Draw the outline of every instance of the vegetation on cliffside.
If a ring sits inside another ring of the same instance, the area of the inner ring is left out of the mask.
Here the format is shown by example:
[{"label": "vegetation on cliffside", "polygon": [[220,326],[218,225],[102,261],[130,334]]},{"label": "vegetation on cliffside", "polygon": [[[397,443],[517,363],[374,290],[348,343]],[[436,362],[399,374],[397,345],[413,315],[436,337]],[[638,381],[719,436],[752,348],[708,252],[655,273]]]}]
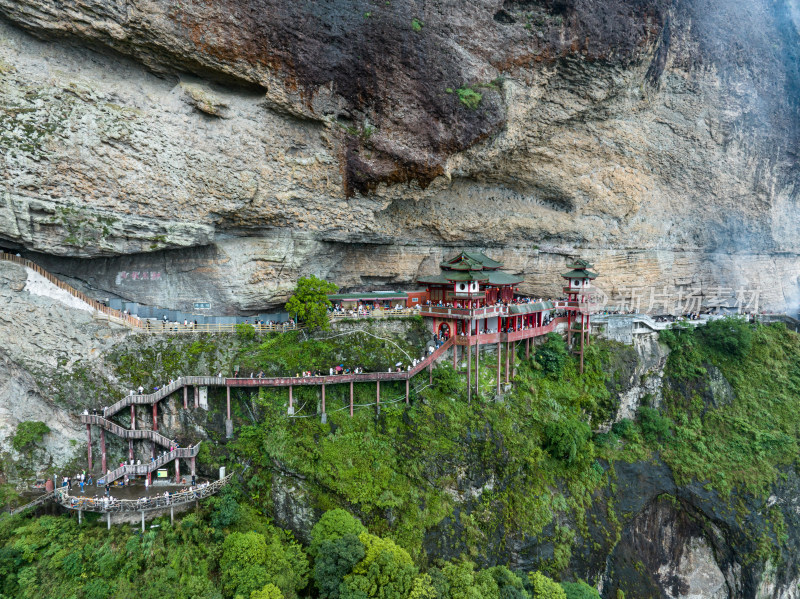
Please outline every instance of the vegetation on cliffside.
[{"label": "vegetation on cliffside", "polygon": [[[583,375],[559,336],[549,336],[528,361],[517,351],[515,386],[501,398],[495,396],[496,357],[485,353],[478,376],[481,392],[468,403],[465,376],[446,361],[435,368],[431,385],[423,375],[413,382],[410,406],[404,405],[404,384],[382,384],[380,414],[376,411],[374,386],[356,385],[354,418],[349,417],[349,385],[328,385],[326,424],[318,417],[320,397],[316,388],[296,389],[296,417],[287,417],[287,391],[274,388],[234,393],[235,439],[205,444],[200,460],[206,467],[224,465],[241,472],[239,485],[172,528],[166,525],[142,535],[90,525],[79,530],[69,518],[13,519],[0,526],[0,574],[5,574],[7,596],[29,587],[33,596],[56,596],[54,589],[73,589],[59,596],[92,597],[116,596],[148,579],[159,592],[152,596],[254,597],[427,597],[449,599],[465,597],[590,596],[577,580],[589,555],[602,563],[618,544],[622,530],[636,513],[618,513],[617,464],[664,459],[679,484],[701,483],[746,518],[742,497],[764,497],[784,469],[795,464],[800,416],[795,404],[800,385],[800,337],[784,328],[724,320],[699,330],[679,329],[662,335],[670,349],[660,406],[646,396],[634,419],[612,422],[637,355],[629,347],[597,339],[587,351]],[[342,364],[379,370],[415,355],[425,331],[416,322],[401,335],[375,329],[329,333],[256,336],[242,330],[236,335],[163,338],[121,349],[112,359],[126,385],[153,385],[168,377],[220,369],[285,374]],[[788,530],[777,507],[766,518],[745,526],[745,559],[782,561]],[[565,583],[549,596],[535,586],[548,576]],[[211,396],[209,423],[223,399]],[[75,537],[85,550],[74,552]]]}]

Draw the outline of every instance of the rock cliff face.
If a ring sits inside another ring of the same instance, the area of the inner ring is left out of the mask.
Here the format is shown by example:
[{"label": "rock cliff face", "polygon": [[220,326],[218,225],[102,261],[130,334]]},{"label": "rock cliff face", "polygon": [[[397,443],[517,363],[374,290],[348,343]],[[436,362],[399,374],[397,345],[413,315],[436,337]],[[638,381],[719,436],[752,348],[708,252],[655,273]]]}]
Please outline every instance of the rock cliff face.
[{"label": "rock cliff face", "polygon": [[5,189],[0,200],[0,235],[9,246],[43,254],[58,273],[87,281],[89,291],[177,307],[210,299],[220,312],[261,308],[281,302],[299,274],[317,273],[348,287],[413,287],[417,274],[435,272],[438,257],[463,246],[484,248],[526,276],[526,291],[551,295],[566,255],[595,257],[605,291],[648,285],[666,295],[701,288],[705,296],[758,288],[762,305],[782,309],[800,304],[797,172],[800,22],[797,0],[636,0],[501,0],[422,2],[229,0],[211,3],[154,0],[100,1],[0,0],[0,135]]}]

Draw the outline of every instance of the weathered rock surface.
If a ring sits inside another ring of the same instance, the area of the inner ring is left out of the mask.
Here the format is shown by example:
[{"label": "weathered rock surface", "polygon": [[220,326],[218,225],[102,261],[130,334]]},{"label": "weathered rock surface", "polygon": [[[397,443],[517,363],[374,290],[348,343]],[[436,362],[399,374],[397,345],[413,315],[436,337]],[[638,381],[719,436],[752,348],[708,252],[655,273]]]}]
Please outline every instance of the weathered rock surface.
[{"label": "weathered rock surface", "polygon": [[[71,440],[82,439],[85,432],[74,409],[64,410],[63,405],[83,405],[88,397],[70,396],[70,379],[78,369],[88,378],[93,362],[100,360],[100,355],[125,334],[107,323],[95,320],[91,311],[81,304],[76,304],[75,298],[26,268],[6,262],[0,262],[0,288],[2,292],[0,316],[0,450],[11,458],[7,465],[24,471],[30,469],[41,472],[47,465],[62,466],[72,458],[76,450]],[[11,441],[19,423],[25,421],[43,421],[52,431],[44,437],[39,455],[19,455],[11,446]]]},{"label": "weathered rock surface", "polygon": [[[651,286],[655,293],[760,289],[760,305],[778,309],[800,305],[797,169],[799,62],[797,1],[606,0],[441,2],[437,3],[342,1],[321,4],[244,0],[199,4],[141,0],[113,3],[80,0],[67,6],[48,0],[2,0],[0,34],[0,139],[5,149],[1,167],[7,191],[0,201],[0,236],[16,247],[62,257],[113,257],[98,270],[95,260],[56,263],[63,275],[97,279],[99,296],[113,294],[174,307],[211,299],[224,311],[255,309],[280,303],[298,275],[315,272],[345,286],[413,286],[417,274],[434,272],[439,256],[464,245],[486,249],[526,276],[525,291],[554,295],[565,254],[595,257],[605,290]],[[120,272],[156,271],[157,264],[192,265],[163,285],[116,283]],[[469,85],[484,97],[473,111],[446,90]],[[6,23],[18,24],[46,41],[35,40]]]}]

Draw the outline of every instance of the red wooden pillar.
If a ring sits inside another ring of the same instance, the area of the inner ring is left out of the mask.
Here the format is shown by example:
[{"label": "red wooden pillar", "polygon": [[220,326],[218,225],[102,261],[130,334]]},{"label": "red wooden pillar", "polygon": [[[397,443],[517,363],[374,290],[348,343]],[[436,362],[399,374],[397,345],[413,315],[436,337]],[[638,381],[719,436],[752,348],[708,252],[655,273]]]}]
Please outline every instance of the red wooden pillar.
[{"label": "red wooden pillar", "polygon": [[377,414],[380,414],[380,380],[376,380],[376,393],[377,401],[376,406]]},{"label": "red wooden pillar", "polygon": [[153,421],[152,430],[156,431],[158,430],[157,419],[157,402],[153,402]]},{"label": "red wooden pillar", "polygon": [[511,342],[506,342],[506,362],[505,383],[509,383],[510,362],[511,346]]},{"label": "red wooden pillar", "polygon": [[526,360],[527,362],[530,358],[530,337],[526,338]]},{"label": "red wooden pillar", "polygon": [[405,402],[408,406],[409,402],[409,392],[410,382],[409,378],[406,378],[406,387],[405,398]]},{"label": "red wooden pillar", "polygon": [[91,430],[91,425],[87,423],[86,427],[87,433],[87,449],[88,465],[88,469],[91,470],[92,468],[92,453]]},{"label": "red wooden pillar", "polygon": [[152,486],[152,472],[148,472],[146,476],[147,476],[147,480],[148,486]]},{"label": "red wooden pillar", "polygon": [[176,484],[180,484],[180,473],[179,458],[175,457],[175,468]]},{"label": "red wooden pillar", "polygon": [[498,341],[497,346],[497,369],[496,392],[499,396],[500,393],[501,373],[502,346],[502,343]]},{"label": "red wooden pillar", "polygon": [[231,420],[230,398],[230,386],[226,386],[226,391],[227,413],[227,420]]},{"label": "red wooden pillar", "polygon": [[432,384],[432,377],[433,365],[433,361],[432,359],[429,365],[429,384]]},{"label": "red wooden pillar", "polygon": [[289,384],[289,415],[293,415],[294,411],[293,404],[293,386]]},{"label": "red wooden pillar", "polygon": [[196,472],[195,467],[195,457],[191,457],[190,459],[191,475],[194,476],[195,476]]},{"label": "red wooden pillar", "polygon": [[479,367],[480,345],[479,341],[476,345],[476,369],[475,376],[476,374],[475,383],[475,393],[477,399],[479,396]]},{"label": "red wooden pillar", "polygon": [[458,346],[454,344],[453,347],[453,368],[457,370],[457,348]]},{"label": "red wooden pillar", "polygon": [[199,407],[199,387],[195,385],[194,390],[194,407],[197,408]]},{"label": "red wooden pillar", "polygon": [[188,387],[184,385],[183,392],[184,390],[183,396],[184,394],[183,401],[184,405],[184,409],[188,409]]},{"label": "red wooden pillar", "polygon": [[321,395],[322,401],[322,414],[326,414],[326,386],[323,382],[322,387]]},{"label": "red wooden pillar", "polygon": [[132,404],[130,407],[131,407],[131,426],[132,430],[135,430],[136,428],[135,406],[135,405]]},{"label": "red wooden pillar", "polygon": [[101,457],[101,465],[102,473],[105,474],[107,467],[106,445],[105,442],[105,431],[101,426],[100,431],[100,435]]},{"label": "red wooden pillar", "polygon": [[354,396],[353,381],[351,381],[350,384],[350,416],[352,419],[353,415],[354,401]]},{"label": "red wooden pillar", "polygon": [[471,345],[467,345],[466,348],[468,354],[467,363],[468,368],[467,372],[468,384],[468,403],[471,403],[471,399],[472,387],[471,383],[472,381],[472,350]]},{"label": "red wooden pillar", "polygon": [[129,438],[128,442],[129,448],[128,446],[129,460],[133,460],[133,440]]}]

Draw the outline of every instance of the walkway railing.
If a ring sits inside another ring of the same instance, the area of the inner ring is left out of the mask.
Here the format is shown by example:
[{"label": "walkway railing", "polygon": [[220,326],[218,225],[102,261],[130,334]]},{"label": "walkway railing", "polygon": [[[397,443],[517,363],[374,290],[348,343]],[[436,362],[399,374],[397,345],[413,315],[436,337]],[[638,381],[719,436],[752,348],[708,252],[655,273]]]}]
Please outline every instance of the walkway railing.
[{"label": "walkway railing", "polygon": [[155,471],[176,458],[190,458],[195,457],[199,454],[200,443],[193,446],[185,448],[178,448],[170,452],[161,455],[149,462],[142,464],[124,464],[114,470],[104,473],[102,477],[98,478],[98,484],[108,484],[126,475],[145,475]]},{"label": "walkway railing", "polygon": [[104,415],[107,419],[121,410],[132,405],[143,405],[152,404],[157,402],[185,386],[225,386],[225,377],[203,376],[188,376],[186,377],[181,377],[169,384],[150,394],[135,394],[127,396],[108,407],[104,408]]},{"label": "walkway railing", "polygon": [[169,447],[174,444],[172,440],[162,435],[156,431],[145,429],[128,429],[123,427],[100,416],[83,414],[81,416],[81,422],[85,424],[95,424],[107,430],[120,437],[128,439],[144,439],[152,441],[164,447]]},{"label": "walkway railing", "polygon": [[14,509],[11,512],[12,515],[16,515],[21,513],[29,509],[36,507],[54,499],[55,494],[54,490],[37,498],[29,503]]},{"label": "walkway railing", "polygon": [[237,333],[242,326],[250,326],[257,332],[286,332],[300,329],[295,323],[266,324],[230,323],[191,323],[187,324],[166,322],[150,319],[141,320],[135,319],[138,323],[136,332],[148,334],[193,333]]},{"label": "walkway railing", "polygon": [[66,489],[55,490],[55,499],[59,504],[68,509],[104,513],[139,512],[187,504],[213,495],[230,482],[233,472],[219,480],[195,488],[194,490],[170,494],[168,498],[162,495],[156,495],[135,500],[104,498],[99,499],[69,495]]},{"label": "walkway railing", "polygon": [[16,263],[30,269],[39,274],[56,286],[77,298],[87,304],[95,310],[118,322],[118,323],[135,329],[138,325],[136,319],[117,310],[110,308],[80,292],[31,261],[24,258],[3,252],[0,252],[0,260]]}]

